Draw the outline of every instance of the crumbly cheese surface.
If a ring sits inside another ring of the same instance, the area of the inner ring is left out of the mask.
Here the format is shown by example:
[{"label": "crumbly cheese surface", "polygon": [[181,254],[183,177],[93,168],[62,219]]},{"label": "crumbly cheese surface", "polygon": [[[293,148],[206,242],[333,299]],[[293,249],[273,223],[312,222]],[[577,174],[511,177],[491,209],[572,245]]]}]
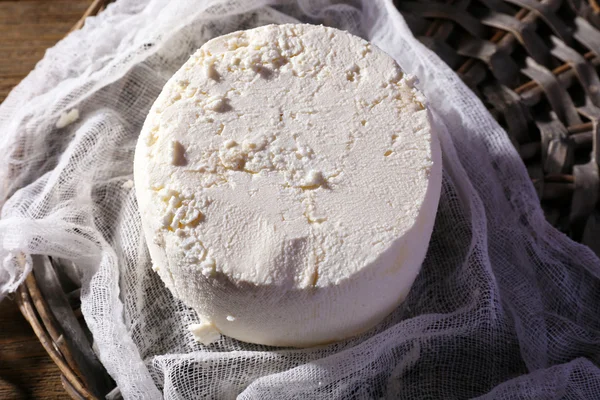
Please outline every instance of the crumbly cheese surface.
[{"label": "crumbly cheese surface", "polygon": [[214,38],[201,47],[168,82],[147,117],[136,149],[134,178],[142,222],[155,269],[175,296],[196,310],[203,322],[238,340],[277,346],[309,346],[342,339],[369,329],[391,312],[406,296],[424,258],[434,222],[441,184],[441,158],[438,140],[432,128],[422,96],[391,58],[369,43],[346,32],[320,26],[304,25],[271,25]]}]

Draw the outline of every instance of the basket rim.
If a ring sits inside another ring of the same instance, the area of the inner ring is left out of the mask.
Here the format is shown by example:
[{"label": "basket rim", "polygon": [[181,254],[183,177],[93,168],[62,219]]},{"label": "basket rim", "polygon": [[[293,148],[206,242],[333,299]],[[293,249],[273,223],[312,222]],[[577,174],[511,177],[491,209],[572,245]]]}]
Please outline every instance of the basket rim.
[{"label": "basket rim", "polygon": [[33,273],[30,273],[23,284],[18,287],[17,291],[16,302],[22,314],[31,326],[38,339],[50,357],[58,367],[61,373],[61,379],[64,388],[66,381],[69,385],[71,390],[64,389],[75,399],[98,399],[85,386],[71,366],[72,363],[66,360],[72,360],[72,356],[67,346],[63,343],[62,345],[57,343],[53,340],[51,330],[59,331],[57,327],[53,325],[53,320],[52,313],[38,288],[37,282]]}]

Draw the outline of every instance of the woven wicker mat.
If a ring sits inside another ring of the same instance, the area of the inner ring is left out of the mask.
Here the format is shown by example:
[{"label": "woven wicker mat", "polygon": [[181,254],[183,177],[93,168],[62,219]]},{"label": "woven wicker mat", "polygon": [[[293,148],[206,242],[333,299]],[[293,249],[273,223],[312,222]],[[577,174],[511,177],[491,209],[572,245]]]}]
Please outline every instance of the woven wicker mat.
[{"label": "woven wicker mat", "polygon": [[585,243],[600,255],[600,216],[598,199],[600,186],[598,168],[599,155],[600,83],[597,70],[600,63],[600,7],[595,1],[575,0],[462,0],[437,1],[397,1],[397,6],[415,35],[446,62],[481,99],[493,115],[505,128],[527,167],[549,222],[576,240]]}]

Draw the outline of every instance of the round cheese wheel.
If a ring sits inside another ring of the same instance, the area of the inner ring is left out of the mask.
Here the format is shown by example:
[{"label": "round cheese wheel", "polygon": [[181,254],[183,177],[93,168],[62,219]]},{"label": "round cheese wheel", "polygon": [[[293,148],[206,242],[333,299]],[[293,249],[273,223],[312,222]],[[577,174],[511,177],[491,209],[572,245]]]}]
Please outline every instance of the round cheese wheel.
[{"label": "round cheese wheel", "polygon": [[166,84],[146,119],[136,150],[134,172],[136,193],[153,266],[172,293],[198,313],[202,323],[191,328],[202,342],[210,342],[218,332],[243,341],[268,345],[305,347],[340,340],[368,330],[389,314],[405,298],[421,267],[433,227],[441,186],[441,152],[422,96],[412,81],[386,53],[359,37],[328,27],[298,24],[265,26],[216,38],[203,45]]}]

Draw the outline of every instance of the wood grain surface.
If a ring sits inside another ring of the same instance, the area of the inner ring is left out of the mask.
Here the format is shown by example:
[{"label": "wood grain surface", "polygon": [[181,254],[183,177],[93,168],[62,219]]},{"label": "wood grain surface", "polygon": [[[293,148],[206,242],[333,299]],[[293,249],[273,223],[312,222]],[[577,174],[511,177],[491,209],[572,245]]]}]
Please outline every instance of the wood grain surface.
[{"label": "wood grain surface", "polygon": [[65,399],[65,392],[61,384],[59,371],[35,336],[30,326],[20,313],[13,300],[8,299],[0,303],[0,399]]},{"label": "wood grain surface", "polygon": [[[64,37],[91,4],[93,0],[28,0],[10,1],[0,0],[0,103],[4,100],[12,88],[31,71],[43,56],[46,49]],[[29,325],[21,315],[13,300],[7,299],[0,303],[0,399],[66,399],[67,395],[61,385],[59,372],[37,339]]]},{"label": "wood grain surface", "polygon": [[46,49],[53,46],[56,42],[63,38],[84,13],[93,0],[30,0],[8,1],[0,0],[0,101],[4,100],[12,88],[29,73],[43,56]]}]

